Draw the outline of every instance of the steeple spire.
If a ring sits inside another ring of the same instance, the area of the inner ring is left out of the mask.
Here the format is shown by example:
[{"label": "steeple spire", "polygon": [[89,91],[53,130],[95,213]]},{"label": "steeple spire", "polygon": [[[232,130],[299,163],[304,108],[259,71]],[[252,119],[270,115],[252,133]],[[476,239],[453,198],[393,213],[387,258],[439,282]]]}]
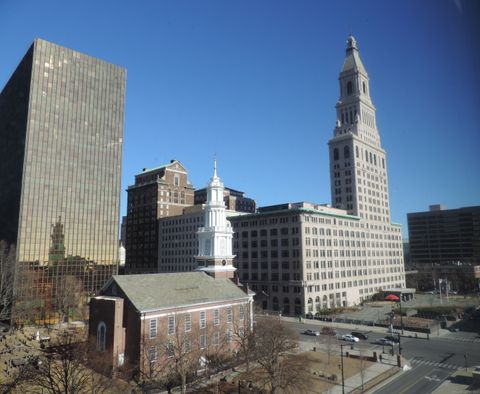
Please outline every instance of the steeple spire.
[{"label": "steeple spire", "polygon": [[224,186],[217,174],[216,169],[216,158],[214,161],[214,172],[207,187],[207,200],[205,205],[204,220],[204,227],[200,227],[198,231],[199,249],[199,253],[196,257],[198,266],[197,271],[203,271],[216,278],[231,278],[236,268],[233,267],[233,258],[232,249],[233,231],[229,222],[226,218],[224,199]]}]

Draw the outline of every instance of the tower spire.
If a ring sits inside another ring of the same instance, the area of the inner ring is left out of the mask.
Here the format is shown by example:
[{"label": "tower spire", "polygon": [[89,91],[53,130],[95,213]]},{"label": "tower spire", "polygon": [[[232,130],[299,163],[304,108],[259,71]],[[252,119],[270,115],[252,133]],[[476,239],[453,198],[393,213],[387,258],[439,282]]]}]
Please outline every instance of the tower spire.
[{"label": "tower spire", "polygon": [[200,227],[198,231],[199,248],[199,252],[196,257],[198,266],[197,271],[202,271],[216,278],[232,278],[236,269],[233,265],[232,243],[233,237],[233,231],[229,222],[226,218],[224,199],[224,187],[216,172],[216,158],[214,161],[214,173],[207,187],[207,200],[205,205],[204,218],[204,227]]}]

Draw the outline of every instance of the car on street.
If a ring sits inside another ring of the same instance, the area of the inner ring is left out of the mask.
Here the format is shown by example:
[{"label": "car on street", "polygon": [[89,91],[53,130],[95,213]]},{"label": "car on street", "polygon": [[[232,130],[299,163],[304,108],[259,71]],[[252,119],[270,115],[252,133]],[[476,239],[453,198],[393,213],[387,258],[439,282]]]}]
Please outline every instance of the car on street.
[{"label": "car on street", "polygon": [[368,339],[368,335],[360,332],[354,332],[356,331],[352,332],[351,331],[351,335],[358,338],[359,339],[363,340],[367,340]]},{"label": "car on street", "polygon": [[304,333],[305,335],[314,336],[320,336],[320,332],[318,331],[313,330],[309,329],[305,330]]},{"label": "car on street", "polygon": [[399,341],[398,337],[397,336],[389,335],[384,337],[386,338],[384,339],[386,339],[394,343],[398,343]]},{"label": "car on street", "polygon": [[385,338],[380,338],[382,339],[379,339],[377,343],[381,345],[386,345],[390,346],[394,345],[394,342],[391,341]]},{"label": "car on street", "polygon": [[352,335],[348,334],[344,335],[343,334],[342,338],[344,341],[351,342],[358,342],[359,340],[358,338]]}]

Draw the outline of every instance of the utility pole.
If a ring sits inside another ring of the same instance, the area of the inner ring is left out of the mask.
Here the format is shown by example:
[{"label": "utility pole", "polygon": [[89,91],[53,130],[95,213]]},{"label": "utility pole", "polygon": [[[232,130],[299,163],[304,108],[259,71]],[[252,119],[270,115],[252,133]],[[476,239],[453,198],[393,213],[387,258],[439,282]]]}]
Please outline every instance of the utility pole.
[{"label": "utility pole", "polygon": [[345,389],[344,376],[344,372],[343,355],[343,346],[345,346],[341,344],[340,346],[341,348],[341,365],[342,383],[342,394],[345,394]]}]

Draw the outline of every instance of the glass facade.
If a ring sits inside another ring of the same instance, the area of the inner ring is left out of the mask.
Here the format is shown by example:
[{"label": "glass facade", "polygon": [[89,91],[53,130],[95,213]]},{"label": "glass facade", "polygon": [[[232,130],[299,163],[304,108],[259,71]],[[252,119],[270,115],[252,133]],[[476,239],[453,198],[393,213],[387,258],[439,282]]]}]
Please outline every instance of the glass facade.
[{"label": "glass facade", "polygon": [[[5,154],[0,157],[0,179],[9,176],[12,182],[7,185],[0,181],[0,201],[6,214],[0,221],[0,238],[17,244],[17,265],[15,285],[16,301],[15,311],[20,318],[47,318],[68,303],[68,309],[77,309],[117,271],[120,188],[124,114],[125,69],[37,38],[1,94],[0,105],[0,138],[11,141],[10,147],[16,154],[5,162]],[[65,283],[83,288],[81,300],[66,302]],[[15,107],[22,108],[24,116],[12,112]]]}]

